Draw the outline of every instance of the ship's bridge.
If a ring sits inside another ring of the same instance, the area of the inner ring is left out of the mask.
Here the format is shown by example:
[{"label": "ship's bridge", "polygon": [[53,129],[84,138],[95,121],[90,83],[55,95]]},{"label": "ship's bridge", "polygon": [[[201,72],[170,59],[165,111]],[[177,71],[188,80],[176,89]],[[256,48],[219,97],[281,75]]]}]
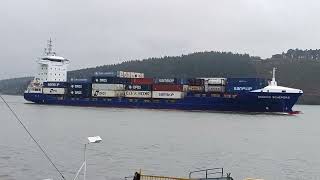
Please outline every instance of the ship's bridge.
[{"label": "ship's bridge", "polygon": [[46,56],[40,59],[42,60],[46,60],[56,62],[64,62],[69,61],[69,60],[63,57],[54,55],[50,55]]},{"label": "ship's bridge", "polygon": [[41,83],[40,84],[40,86],[44,82],[66,82],[67,80],[67,67],[69,64],[69,60],[61,56],[57,56],[55,52],[53,51],[52,47],[52,43],[51,38],[48,42],[48,46],[45,50],[45,52],[44,56],[38,59],[38,72],[35,76],[35,82]]}]

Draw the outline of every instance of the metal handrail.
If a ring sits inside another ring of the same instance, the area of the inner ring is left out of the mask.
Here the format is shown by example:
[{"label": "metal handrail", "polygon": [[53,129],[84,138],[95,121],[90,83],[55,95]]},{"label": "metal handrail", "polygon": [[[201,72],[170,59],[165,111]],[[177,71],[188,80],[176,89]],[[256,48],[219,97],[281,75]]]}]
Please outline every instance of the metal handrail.
[{"label": "metal handrail", "polygon": [[175,177],[163,176],[147,175],[145,175],[141,174],[140,177],[141,180],[160,180],[158,179],[165,180],[189,180],[191,179],[185,178]]},{"label": "metal handrail", "polygon": [[[224,172],[223,168],[209,168],[211,169],[206,169],[194,171],[191,171],[189,174],[189,179],[193,179],[191,177],[192,174],[201,172],[205,172],[205,178],[208,179],[208,175],[213,174],[221,174],[221,177],[223,177]],[[216,172],[211,173],[208,171],[213,171],[214,169]],[[216,171],[219,170],[221,171]]]}]

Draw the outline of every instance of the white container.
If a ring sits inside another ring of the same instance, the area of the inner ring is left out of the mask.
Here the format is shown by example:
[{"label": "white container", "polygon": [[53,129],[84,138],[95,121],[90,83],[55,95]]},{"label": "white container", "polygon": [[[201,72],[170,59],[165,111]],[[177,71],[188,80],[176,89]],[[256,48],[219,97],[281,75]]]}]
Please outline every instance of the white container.
[{"label": "white container", "polygon": [[202,86],[188,86],[188,90],[191,91],[198,91],[199,92],[204,91],[204,87]]},{"label": "white container", "polygon": [[104,90],[117,91],[121,91],[125,90],[125,85],[123,84],[92,84],[92,89],[97,90]]},{"label": "white container", "polygon": [[115,91],[99,90],[92,90],[92,97],[124,97],[124,91]]},{"label": "white container", "polygon": [[43,94],[50,94],[57,95],[61,95],[65,94],[66,91],[65,88],[43,88]]},{"label": "white container", "polygon": [[130,77],[131,78],[144,78],[144,73],[131,72]]},{"label": "white container", "polygon": [[206,81],[208,85],[225,85],[226,83],[226,78],[207,78]]},{"label": "white container", "polygon": [[225,86],[212,86],[208,85],[206,88],[206,92],[225,92]]},{"label": "white container", "polygon": [[153,91],[152,94],[152,98],[170,99],[179,99],[183,98],[184,94],[184,92],[174,91]]},{"label": "white container", "polygon": [[152,92],[150,91],[125,91],[125,97],[134,98],[151,98],[152,96]]},{"label": "white container", "polygon": [[123,77],[127,78],[131,78],[131,72],[123,72]]},{"label": "white container", "polygon": [[117,77],[119,77],[123,78],[124,76],[124,71],[117,71]]},{"label": "white container", "polygon": [[130,74],[130,78],[137,78],[137,74],[139,73],[131,72]]},{"label": "white container", "polygon": [[138,73],[138,77],[136,78],[144,78],[144,73]]},{"label": "white container", "polygon": [[183,90],[184,92],[188,91],[189,85],[183,85]]}]

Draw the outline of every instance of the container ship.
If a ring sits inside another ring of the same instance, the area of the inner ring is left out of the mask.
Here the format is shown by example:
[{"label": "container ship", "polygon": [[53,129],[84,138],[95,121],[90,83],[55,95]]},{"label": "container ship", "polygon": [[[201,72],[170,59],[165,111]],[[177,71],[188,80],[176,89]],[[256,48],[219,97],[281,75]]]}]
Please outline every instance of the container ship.
[{"label": "container ship", "polygon": [[268,112],[295,113],[292,108],[302,94],[303,90],[278,86],[275,77],[275,69],[273,69],[273,76],[271,81],[263,78],[225,78],[221,77],[191,78],[149,78],[144,76],[145,73],[120,71],[108,72],[97,72],[89,79],[67,79],[67,68],[70,62],[68,59],[56,55],[52,50],[52,43],[50,39],[44,56],[38,60],[38,72],[28,86],[24,94],[24,98],[28,101],[40,104],[83,106],[106,107],[131,108],[164,109],[191,110],[218,111],[251,112]]}]

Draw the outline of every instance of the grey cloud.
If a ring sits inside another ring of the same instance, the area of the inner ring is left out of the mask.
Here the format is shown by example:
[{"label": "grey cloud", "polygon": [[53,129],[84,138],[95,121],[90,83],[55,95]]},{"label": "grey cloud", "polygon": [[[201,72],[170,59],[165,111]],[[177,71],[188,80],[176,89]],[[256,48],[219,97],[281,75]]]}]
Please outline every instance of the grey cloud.
[{"label": "grey cloud", "polygon": [[119,62],[126,60],[168,55],[179,55],[196,51],[213,50],[238,52],[267,57],[291,48],[319,48],[320,36],[319,32],[320,26],[317,22],[319,15],[320,2],[313,0],[302,1],[298,0],[228,0],[224,1],[216,0],[111,0],[12,0],[0,0],[0,32],[1,36],[0,47],[1,51],[0,56],[0,79],[34,74],[36,63],[36,58],[41,55],[47,39],[52,36],[57,53],[71,59],[71,69],[75,69]]}]

